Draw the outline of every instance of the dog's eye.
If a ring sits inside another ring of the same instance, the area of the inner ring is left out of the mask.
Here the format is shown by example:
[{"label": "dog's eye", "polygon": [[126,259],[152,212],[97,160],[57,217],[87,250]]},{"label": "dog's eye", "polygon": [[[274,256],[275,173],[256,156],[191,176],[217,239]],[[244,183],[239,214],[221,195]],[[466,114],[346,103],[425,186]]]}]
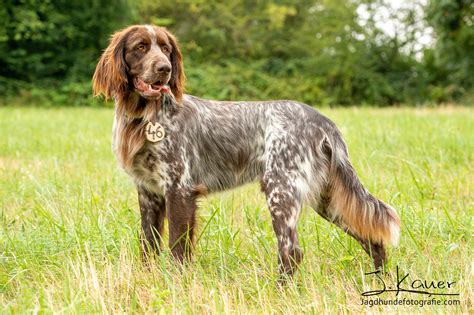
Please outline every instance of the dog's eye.
[{"label": "dog's eye", "polygon": [[140,44],[135,48],[138,50],[142,52],[145,51],[146,47],[146,45],[144,44]]},{"label": "dog's eye", "polygon": [[162,51],[165,53],[170,53],[170,48],[166,46],[162,46]]}]

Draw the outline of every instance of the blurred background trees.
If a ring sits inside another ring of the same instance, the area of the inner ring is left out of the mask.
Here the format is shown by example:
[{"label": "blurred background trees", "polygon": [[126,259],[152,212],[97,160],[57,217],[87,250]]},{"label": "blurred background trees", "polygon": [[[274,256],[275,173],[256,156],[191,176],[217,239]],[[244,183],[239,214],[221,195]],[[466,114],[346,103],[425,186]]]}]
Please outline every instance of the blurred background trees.
[{"label": "blurred background trees", "polygon": [[[0,12],[0,96],[24,95],[32,100],[49,100],[54,104],[90,104],[90,79],[101,52],[106,46],[108,36],[115,30],[133,23],[152,23],[167,27],[178,36],[183,51],[188,82],[187,92],[198,96],[219,99],[295,99],[314,105],[343,105],[362,104],[385,105],[431,103],[462,100],[472,98],[474,51],[474,3],[470,0],[455,0],[407,1],[408,5],[403,7],[393,7],[388,0],[278,0],[188,1],[124,0],[112,1],[98,0],[24,0],[20,1],[3,0]],[[389,19],[393,25],[392,30],[383,29],[384,19]]]},{"label": "blurred background trees", "polygon": [[39,97],[40,102],[50,100],[54,103],[67,104],[79,104],[86,103],[91,92],[90,78],[98,57],[106,44],[110,33],[116,28],[130,23],[132,16],[128,2],[124,0],[109,1],[101,0],[1,0],[0,9],[0,95],[5,94],[9,96],[20,93],[32,96],[32,101]]},{"label": "blurred background trees", "polygon": [[436,1],[432,0],[427,7],[427,21],[433,28],[437,36],[437,40],[433,49],[426,51],[426,57],[427,69],[432,77],[431,79],[437,82],[442,86],[446,86],[450,96],[462,95],[473,88],[474,82],[474,1],[470,0],[446,0]]}]

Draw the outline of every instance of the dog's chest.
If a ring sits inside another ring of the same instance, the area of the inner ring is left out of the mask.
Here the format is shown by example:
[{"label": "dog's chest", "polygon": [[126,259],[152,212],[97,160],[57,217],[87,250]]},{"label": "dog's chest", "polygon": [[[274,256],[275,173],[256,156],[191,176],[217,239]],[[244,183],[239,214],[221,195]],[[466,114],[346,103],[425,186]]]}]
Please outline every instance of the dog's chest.
[{"label": "dog's chest", "polygon": [[162,159],[162,154],[163,155],[158,146],[151,144],[147,144],[135,157],[133,161],[133,165],[129,173],[137,185],[147,188],[150,191],[162,194],[169,181],[167,173],[170,167],[168,163]]}]

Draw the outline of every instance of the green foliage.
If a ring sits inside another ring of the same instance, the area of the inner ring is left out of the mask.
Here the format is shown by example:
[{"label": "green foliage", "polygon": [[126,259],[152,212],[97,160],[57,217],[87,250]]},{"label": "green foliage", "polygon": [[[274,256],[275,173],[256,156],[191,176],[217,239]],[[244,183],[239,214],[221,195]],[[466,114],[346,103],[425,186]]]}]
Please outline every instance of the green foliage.
[{"label": "green foliage", "polygon": [[423,101],[428,94],[422,92],[425,85],[422,66],[413,56],[402,53],[400,46],[387,39],[381,41],[374,25],[361,27],[356,10],[360,2],[349,2],[344,0],[296,1],[282,1],[276,2],[265,0],[254,2],[241,0],[224,3],[216,0],[203,2],[157,3],[145,0],[140,4],[140,22],[157,23],[163,22],[176,33],[182,44],[185,58],[193,60],[186,65],[189,79],[189,92],[199,91],[201,95],[217,98],[261,98],[291,98],[314,104],[343,104],[364,103],[384,105],[412,101]]},{"label": "green foliage", "polygon": [[435,30],[438,37],[432,58],[432,66],[436,67],[437,72],[444,74],[442,82],[449,85],[455,85],[450,89],[472,89],[474,85],[474,2],[470,0],[431,0],[427,8],[428,13],[427,18],[431,25]]},{"label": "green foliage", "polygon": [[330,104],[330,96],[320,88],[321,85],[317,78],[307,78],[295,76],[278,76],[272,75],[264,71],[266,64],[265,62],[256,62],[250,67],[241,61],[237,61],[229,62],[223,65],[215,64],[207,64],[199,66],[194,66],[194,63],[191,61],[187,63],[187,75],[188,85],[187,92],[201,97],[215,99],[250,100],[258,100],[275,98],[296,100],[310,104]]},{"label": "green foliage", "polygon": [[[435,47],[420,51],[415,49],[418,32],[427,26],[419,21],[422,17],[415,7],[392,13],[404,30],[394,36],[386,35],[373,20],[379,8],[388,8],[386,0],[284,0],[182,1],[120,0],[113,2],[102,0],[71,1],[59,0],[4,0],[5,4],[0,7],[0,84],[0,96],[19,95],[29,102],[76,105],[98,104],[90,98],[90,80],[96,63],[111,33],[120,27],[134,23],[151,23],[167,27],[178,36],[183,51],[188,82],[186,90],[199,96],[220,99],[294,99],[315,105],[338,105],[361,104],[390,105],[404,103],[442,102],[460,99],[472,90],[474,42],[472,13],[473,7],[468,0],[453,0],[433,1],[429,3],[427,19],[434,28],[438,39]],[[367,6],[370,18],[362,25],[357,10],[361,5]]]},{"label": "green foliage", "polygon": [[[130,16],[127,1],[121,0],[112,2],[103,0],[46,0],[25,0],[21,1],[5,0],[0,8],[0,18],[1,22],[0,31],[0,88],[5,91],[10,91],[16,87],[33,89],[48,87],[52,80],[64,83],[78,81],[90,78],[99,54],[103,48],[109,35],[115,28],[128,24]],[[19,81],[24,83],[20,86],[15,83]]]}]

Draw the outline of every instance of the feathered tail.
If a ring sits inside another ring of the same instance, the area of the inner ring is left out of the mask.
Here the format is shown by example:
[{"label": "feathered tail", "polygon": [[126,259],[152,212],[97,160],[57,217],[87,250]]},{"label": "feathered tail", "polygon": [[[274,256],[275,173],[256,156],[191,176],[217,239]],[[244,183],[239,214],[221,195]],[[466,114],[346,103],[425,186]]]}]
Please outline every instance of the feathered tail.
[{"label": "feathered tail", "polygon": [[386,245],[398,245],[400,230],[400,220],[395,210],[390,206],[370,194],[363,186],[359,180],[349,160],[346,147],[339,133],[338,131],[333,136],[329,144],[331,148],[331,161],[329,173],[329,211],[333,218],[339,220],[348,231],[364,240],[369,240],[373,243]]}]

